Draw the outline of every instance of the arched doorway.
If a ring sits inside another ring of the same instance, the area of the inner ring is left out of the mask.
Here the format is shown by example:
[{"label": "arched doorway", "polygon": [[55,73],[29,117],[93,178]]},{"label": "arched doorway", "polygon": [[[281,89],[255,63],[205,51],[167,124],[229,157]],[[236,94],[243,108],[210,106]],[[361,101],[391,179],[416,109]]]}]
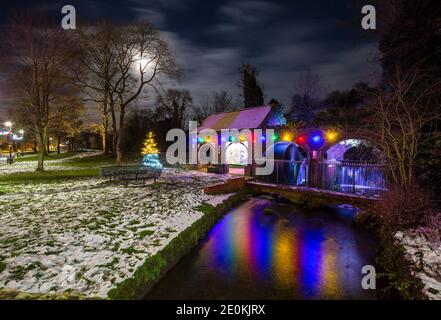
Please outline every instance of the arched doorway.
[{"label": "arched doorway", "polygon": [[326,152],[326,159],[322,164],[323,184],[323,188],[331,190],[354,193],[364,195],[377,195],[386,189],[385,176],[385,166],[383,161],[384,155],[368,141],[360,139],[346,139],[330,147]]},{"label": "arched doorway", "polygon": [[340,141],[340,142],[333,145],[329,148],[328,148],[326,152],[326,156],[327,160],[334,161],[339,161],[344,159],[344,156],[347,151],[352,148],[355,148],[362,145],[367,145],[368,143],[367,141],[359,139],[348,139]]},{"label": "arched doorway", "polygon": [[244,166],[248,163],[248,150],[247,145],[246,147],[247,142],[242,143],[236,142],[238,143],[229,143],[226,148],[226,160],[227,164],[231,165]]}]

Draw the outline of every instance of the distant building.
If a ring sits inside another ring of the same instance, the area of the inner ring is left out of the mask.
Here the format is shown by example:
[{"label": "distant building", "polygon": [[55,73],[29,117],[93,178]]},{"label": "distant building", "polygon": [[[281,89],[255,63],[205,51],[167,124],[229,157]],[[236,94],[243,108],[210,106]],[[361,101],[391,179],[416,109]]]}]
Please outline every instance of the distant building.
[{"label": "distant building", "polygon": [[[210,129],[214,130],[220,134],[221,130],[226,129],[230,130],[235,129],[239,130],[246,129],[259,129],[278,128],[286,125],[286,120],[282,112],[277,108],[273,108],[270,106],[261,106],[259,107],[249,108],[233,111],[224,112],[210,115],[203,122],[199,130]],[[228,164],[235,165],[246,165],[248,161],[248,142],[239,140],[235,141],[226,141],[226,160]],[[219,143],[221,142],[219,138]]]}]

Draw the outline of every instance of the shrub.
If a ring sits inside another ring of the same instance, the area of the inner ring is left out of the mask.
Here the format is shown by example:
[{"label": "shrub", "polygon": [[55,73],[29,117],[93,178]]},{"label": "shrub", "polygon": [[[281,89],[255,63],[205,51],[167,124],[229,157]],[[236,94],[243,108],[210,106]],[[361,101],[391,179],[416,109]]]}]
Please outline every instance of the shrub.
[{"label": "shrub", "polygon": [[421,191],[417,186],[411,188],[407,190],[391,186],[387,192],[383,194],[383,200],[375,204],[371,211],[376,213],[383,222],[386,225],[396,231],[409,229],[432,224],[435,213],[431,202],[430,195]]}]

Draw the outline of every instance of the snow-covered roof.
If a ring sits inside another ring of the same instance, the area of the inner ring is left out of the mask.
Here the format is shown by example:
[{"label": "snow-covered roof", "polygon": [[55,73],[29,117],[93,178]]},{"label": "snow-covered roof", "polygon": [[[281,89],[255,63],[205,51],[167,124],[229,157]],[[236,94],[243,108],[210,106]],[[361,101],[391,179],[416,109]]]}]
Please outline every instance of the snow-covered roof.
[{"label": "snow-covered roof", "polygon": [[265,125],[265,121],[268,117],[271,112],[271,106],[259,106],[261,107],[248,108],[240,110],[213,114],[207,117],[201,125],[200,129],[204,129],[209,128],[214,130],[219,131],[223,129],[250,129],[261,128]]}]

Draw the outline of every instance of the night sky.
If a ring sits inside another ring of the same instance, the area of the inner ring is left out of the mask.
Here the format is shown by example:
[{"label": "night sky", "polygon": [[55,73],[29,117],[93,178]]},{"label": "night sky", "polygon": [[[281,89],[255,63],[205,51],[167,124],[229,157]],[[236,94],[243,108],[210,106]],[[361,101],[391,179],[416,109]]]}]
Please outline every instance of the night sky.
[{"label": "night sky", "polygon": [[[196,101],[202,96],[209,94],[213,91],[228,90],[235,98],[239,99],[239,89],[237,85],[239,75],[237,70],[242,62],[248,62],[256,66],[260,72],[259,79],[264,87],[266,103],[273,97],[287,105],[294,91],[293,86],[299,74],[308,70],[319,74],[330,90],[350,88],[355,82],[362,80],[370,81],[379,66],[375,61],[377,43],[371,31],[362,30],[360,26],[362,4],[356,1],[345,1],[311,0],[307,1],[233,0],[216,1],[210,0],[114,0],[107,1],[95,0],[76,0],[52,1],[46,0],[18,1],[1,0],[0,9],[0,23],[3,27],[10,19],[11,13],[26,8],[44,10],[61,21],[61,6],[68,4],[76,6],[78,23],[104,18],[110,18],[121,21],[135,21],[139,19],[147,19],[158,27],[172,46],[178,62],[184,68],[185,76],[182,84],[176,85],[190,90]],[[3,110],[10,104],[7,94],[2,89],[5,77],[0,67],[0,105]]]}]

